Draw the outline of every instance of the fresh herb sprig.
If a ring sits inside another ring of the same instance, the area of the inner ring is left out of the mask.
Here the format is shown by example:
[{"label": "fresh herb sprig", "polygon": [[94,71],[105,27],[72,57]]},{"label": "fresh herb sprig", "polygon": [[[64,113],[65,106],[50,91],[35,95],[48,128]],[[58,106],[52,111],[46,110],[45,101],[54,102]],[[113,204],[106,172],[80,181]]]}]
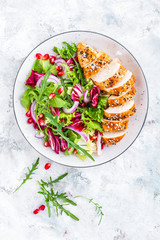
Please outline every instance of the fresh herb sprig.
[{"label": "fresh herb sprig", "polygon": [[95,204],[96,210],[98,215],[100,215],[100,219],[98,224],[99,226],[102,220],[102,218],[104,214],[102,211],[102,205],[101,207],[98,203],[94,202],[92,198],[91,199],[81,195],[79,195],[74,198],[76,198],[80,197],[88,200],[90,204],[91,202],[94,206]]},{"label": "fresh herb sprig", "polygon": [[73,103],[70,97],[67,92],[66,86],[65,85],[64,80],[65,79],[61,78],[61,83],[64,89],[65,93],[66,99],[68,99],[68,100],[72,105]]},{"label": "fresh herb sprig", "polygon": [[26,173],[25,174],[26,178],[24,179],[23,180],[21,184],[20,183],[19,187],[16,188],[14,192],[14,193],[24,184],[25,184],[26,181],[32,179],[31,176],[31,175],[36,174],[33,172],[39,168],[37,167],[39,163],[39,157],[34,164],[33,162],[32,165],[31,169],[30,170],[28,166],[28,171],[30,172]]},{"label": "fresh herb sprig", "polygon": [[75,202],[68,198],[66,193],[59,193],[54,191],[52,186],[50,190],[47,190],[45,186],[54,185],[52,184],[58,182],[61,180],[66,176],[67,176],[67,173],[66,173],[62,175],[53,181],[51,177],[49,182],[44,182],[46,181],[41,180],[41,182],[37,181],[38,185],[39,184],[41,191],[37,192],[40,194],[44,196],[48,211],[48,216],[51,217],[51,210],[50,203],[55,207],[57,216],[60,214],[62,215],[63,212],[68,216],[77,221],[79,221],[79,219],[72,213],[63,206],[71,204],[69,205],[77,206],[77,204]]},{"label": "fresh herb sprig", "polygon": [[[62,58],[67,59],[72,58],[74,61],[76,65],[75,69],[76,67],[78,77],[81,82],[82,86],[86,85],[85,84],[85,80],[83,76],[82,70],[79,64],[76,60],[75,57],[74,57],[77,50],[77,47],[75,43],[72,43],[70,44],[66,42],[63,42],[63,46],[64,45],[61,49],[56,47],[53,48],[53,51],[60,55]],[[65,67],[67,67],[66,65]]]},{"label": "fresh herb sprig", "polygon": [[50,179],[50,181],[48,182],[46,182],[41,179],[41,184],[43,184],[45,186],[49,187],[49,185],[53,186],[53,183],[57,183],[58,182],[68,175],[68,173],[66,173],[60,176],[56,179],[53,180],[51,176]]},{"label": "fresh herb sprig", "polygon": [[56,133],[58,134],[64,139],[67,141],[68,145],[73,147],[74,148],[80,153],[82,152],[84,155],[88,156],[91,160],[95,161],[93,157],[84,149],[80,147],[80,146],[73,142],[63,133],[62,128],[64,124],[64,123],[63,121],[60,125],[58,122],[57,116],[53,117],[49,112],[46,111],[44,112],[46,116],[54,126],[55,127],[54,129],[54,133],[58,132]]}]

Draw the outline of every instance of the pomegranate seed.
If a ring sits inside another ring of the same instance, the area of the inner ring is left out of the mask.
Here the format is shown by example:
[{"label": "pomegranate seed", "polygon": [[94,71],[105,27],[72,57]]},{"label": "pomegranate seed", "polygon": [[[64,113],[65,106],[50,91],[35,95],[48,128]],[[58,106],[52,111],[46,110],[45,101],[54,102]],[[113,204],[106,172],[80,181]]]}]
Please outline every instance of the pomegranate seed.
[{"label": "pomegranate seed", "polygon": [[92,141],[93,141],[97,140],[97,136],[93,135],[95,136],[91,136],[90,139]]},{"label": "pomegranate seed", "polygon": [[35,209],[33,212],[34,214],[38,214],[39,213],[39,209]]},{"label": "pomegranate seed", "polygon": [[45,205],[41,205],[39,208],[40,211],[44,211],[45,209]]},{"label": "pomegranate seed", "polygon": [[33,119],[31,118],[30,117],[27,121],[28,125],[29,124],[33,123]]},{"label": "pomegranate seed", "polygon": [[31,116],[31,114],[30,110],[26,112],[26,116],[29,117]]},{"label": "pomegranate seed", "polygon": [[39,116],[39,118],[43,118],[44,116],[42,112]]},{"label": "pomegranate seed", "polygon": [[82,103],[82,107],[85,107],[85,103]]},{"label": "pomegranate seed", "polygon": [[54,58],[52,59],[56,60],[56,57],[52,55],[48,58],[50,59]]},{"label": "pomegranate seed", "polygon": [[54,58],[51,58],[50,61],[51,64],[54,64],[55,60]]},{"label": "pomegranate seed", "polygon": [[58,71],[62,71],[62,67],[60,66],[56,66],[56,70]]},{"label": "pomegranate seed", "polygon": [[46,163],[44,167],[47,171],[51,166],[51,164],[50,163]]},{"label": "pomegranate seed", "polygon": [[63,91],[63,87],[61,87],[58,89],[58,93],[61,94]]},{"label": "pomegranate seed", "polygon": [[43,119],[39,119],[38,121],[40,126],[44,126],[45,125],[45,121]]},{"label": "pomegranate seed", "polygon": [[77,150],[75,148],[73,151],[74,154],[77,154]]},{"label": "pomegranate seed", "polygon": [[49,99],[53,99],[55,97],[55,93],[50,93],[49,98]]},{"label": "pomegranate seed", "polygon": [[65,73],[63,71],[59,71],[57,74],[57,76],[61,76]]},{"label": "pomegranate seed", "polygon": [[44,60],[48,60],[49,58],[49,54],[45,54],[42,58]]},{"label": "pomegranate seed", "polygon": [[51,146],[50,145],[49,142],[44,142],[44,146],[47,147]]},{"label": "pomegranate seed", "polygon": [[42,59],[42,54],[41,53],[37,53],[36,56],[37,59]]}]

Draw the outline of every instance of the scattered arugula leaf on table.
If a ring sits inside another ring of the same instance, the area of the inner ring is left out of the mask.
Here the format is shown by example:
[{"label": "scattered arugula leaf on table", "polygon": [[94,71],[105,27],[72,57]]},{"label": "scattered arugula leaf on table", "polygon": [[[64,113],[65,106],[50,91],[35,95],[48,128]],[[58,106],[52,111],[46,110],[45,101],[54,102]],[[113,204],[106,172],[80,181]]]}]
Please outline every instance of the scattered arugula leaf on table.
[{"label": "scattered arugula leaf on table", "polygon": [[102,218],[104,214],[102,211],[102,205],[101,207],[98,203],[94,202],[92,198],[91,199],[81,195],[79,195],[74,198],[77,198],[79,197],[82,198],[86,199],[90,202],[88,203],[93,203],[91,204],[95,205],[96,209],[98,215],[100,215],[100,219],[98,224],[99,226],[102,220]]},{"label": "scattered arugula leaf on table", "polygon": [[[67,194],[65,193],[59,193],[54,191],[53,188],[53,183],[59,182],[61,180],[66,176],[69,174],[67,173],[66,173],[53,180],[50,176],[50,181],[48,182],[46,182],[42,180],[37,182],[40,186],[41,191],[37,192],[40,194],[44,196],[48,211],[48,216],[51,217],[51,211],[50,204],[51,202],[54,208],[55,206],[57,215],[58,217],[60,213],[62,215],[63,212],[68,216],[77,221],[79,221],[79,218],[78,218],[72,213],[64,207],[64,205],[68,205],[70,204],[74,206],[78,206],[77,205],[75,202],[68,198]],[[47,186],[51,185],[52,187],[49,189],[51,190],[47,190],[45,186],[49,187]]]},{"label": "scattered arugula leaf on table", "polygon": [[39,157],[34,164],[33,162],[32,165],[31,169],[30,170],[28,166],[28,170],[29,172],[24,175],[26,176],[25,179],[24,178],[22,182],[19,186],[19,187],[16,188],[14,192],[14,193],[24,184],[25,184],[26,181],[30,179],[31,181],[31,178],[32,180],[31,175],[36,174],[33,172],[39,168],[37,167],[39,163]]}]

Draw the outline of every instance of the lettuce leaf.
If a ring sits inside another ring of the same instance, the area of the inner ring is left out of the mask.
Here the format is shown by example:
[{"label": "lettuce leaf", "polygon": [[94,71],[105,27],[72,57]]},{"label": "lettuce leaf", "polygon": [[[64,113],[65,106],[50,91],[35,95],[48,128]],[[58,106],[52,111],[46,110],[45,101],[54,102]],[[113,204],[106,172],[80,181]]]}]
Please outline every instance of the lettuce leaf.
[{"label": "lettuce leaf", "polygon": [[52,64],[51,64],[49,59],[47,60],[36,59],[33,65],[32,70],[37,71],[39,73],[45,73],[50,70],[50,72],[54,74],[54,75],[58,75],[57,74],[56,66]]},{"label": "lettuce leaf", "polygon": [[30,106],[31,104],[38,95],[38,94],[35,88],[33,87],[28,87],[24,93],[23,94],[21,98],[21,101],[22,105],[27,109],[25,110],[29,110],[30,108]]},{"label": "lettuce leaf", "polygon": [[53,51],[61,56],[62,58],[67,59],[72,58],[75,53],[76,53],[77,49],[77,47],[75,43],[72,43],[70,44],[66,42],[63,42],[64,45],[66,45],[61,48],[57,48],[59,47],[54,46]]},{"label": "lettuce leaf", "polygon": [[65,121],[65,126],[66,126],[70,125],[72,117],[76,116],[75,115],[75,113],[69,114],[62,112],[60,112],[59,119],[64,119]]},{"label": "lettuce leaf", "polygon": [[50,100],[50,105],[53,107],[61,108],[69,104],[61,98],[56,96],[54,98]]}]

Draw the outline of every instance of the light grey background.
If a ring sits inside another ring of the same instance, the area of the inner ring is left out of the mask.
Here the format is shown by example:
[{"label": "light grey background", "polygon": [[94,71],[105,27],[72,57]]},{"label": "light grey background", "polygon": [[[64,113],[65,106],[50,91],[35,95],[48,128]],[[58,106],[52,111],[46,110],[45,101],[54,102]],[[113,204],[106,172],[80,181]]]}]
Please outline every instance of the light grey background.
[{"label": "light grey background", "polygon": [[[102,240],[138,240],[160,240],[160,139],[160,96],[159,92],[160,86],[160,79],[159,75],[160,69],[160,2],[155,0],[145,1],[133,0],[120,1],[72,0],[65,1],[37,0],[32,1],[12,0],[0,0],[0,94],[1,98],[0,131],[0,230],[0,239],[5,240],[15,239],[28,240],[36,239],[57,240],[79,240],[83,239]],[[25,140],[18,128],[13,114],[12,95],[14,81],[18,70],[26,55],[39,43],[55,34],[65,31],[79,29],[96,31],[107,35],[117,40],[129,49],[139,62],[146,76],[150,93],[150,107],[146,123],[139,137],[130,148],[121,156],[112,162],[98,167],[86,169],[76,169],[64,167],[53,163],[51,169],[46,172],[43,165],[49,161],[40,155],[40,166],[33,180],[27,183],[14,196],[13,191],[23,178],[26,170],[39,155]],[[35,216],[31,212],[43,202],[43,198],[37,194],[38,187],[34,179],[47,178],[51,175],[56,177],[66,171],[70,174],[55,188],[67,191],[73,195],[82,194],[93,198],[103,206],[104,217],[100,226],[98,226],[98,219],[93,206],[83,199],[77,199],[78,207],[69,208],[80,218],[80,222],[76,222],[64,215],[56,218],[54,213],[49,220],[46,210]]]}]

